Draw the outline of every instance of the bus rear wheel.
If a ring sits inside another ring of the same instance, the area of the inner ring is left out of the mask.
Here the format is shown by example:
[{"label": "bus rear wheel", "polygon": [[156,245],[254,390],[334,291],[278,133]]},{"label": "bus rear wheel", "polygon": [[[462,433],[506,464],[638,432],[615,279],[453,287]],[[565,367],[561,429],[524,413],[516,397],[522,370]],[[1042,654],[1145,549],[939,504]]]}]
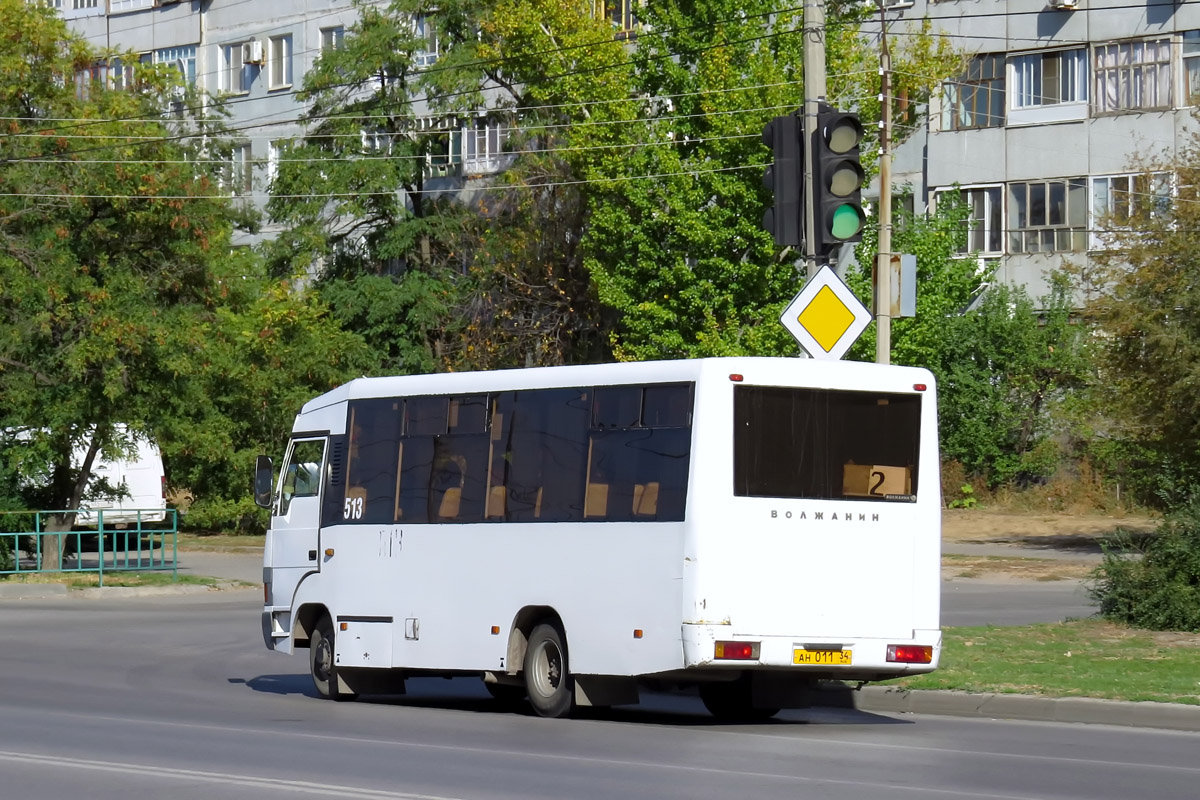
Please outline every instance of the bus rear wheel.
[{"label": "bus rear wheel", "polygon": [[751,685],[747,675],[734,681],[705,683],[700,685],[699,690],[701,699],[707,710],[717,719],[728,722],[751,722],[764,721],[776,715],[781,709],[770,707],[761,708],[753,706]]},{"label": "bus rear wheel", "polygon": [[564,635],[557,625],[544,623],[535,626],[529,637],[523,668],[527,694],[534,711],[541,717],[560,718],[569,714],[573,706],[573,683],[568,668],[567,654]]},{"label": "bus rear wheel", "polygon": [[321,697],[338,701],[355,699],[356,695],[339,691],[339,684],[335,662],[334,630],[331,618],[326,614],[321,617],[316,624],[310,640],[309,649],[310,673],[316,690]]}]

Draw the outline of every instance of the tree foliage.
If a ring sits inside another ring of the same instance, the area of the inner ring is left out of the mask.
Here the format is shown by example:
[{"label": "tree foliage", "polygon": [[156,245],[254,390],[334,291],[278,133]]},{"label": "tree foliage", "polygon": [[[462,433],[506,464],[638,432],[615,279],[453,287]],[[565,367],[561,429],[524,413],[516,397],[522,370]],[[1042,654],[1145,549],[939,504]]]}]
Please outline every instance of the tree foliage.
[{"label": "tree foliage", "polygon": [[[218,120],[187,116],[171,111],[181,78],[169,67],[140,64],[120,89],[110,87],[104,69],[117,55],[93,53],[83,40],[71,35],[54,10],[16,0],[0,1],[0,70],[0,225],[0,428],[10,435],[3,464],[10,504],[47,509],[76,509],[96,490],[120,490],[91,481],[91,469],[102,450],[111,456],[129,449],[133,437],[154,439],[163,447],[172,483],[226,499],[246,494],[249,484],[246,451],[277,443],[303,397],[342,379],[354,343],[329,325],[318,304],[279,291],[263,293],[257,258],[230,245],[235,226],[249,222],[223,189],[216,161],[226,147]],[[72,515],[63,515],[54,525],[70,526]]]},{"label": "tree foliage", "polygon": [[[204,172],[200,142],[211,126],[204,120],[173,121],[165,115],[178,80],[173,70],[145,65],[128,91],[112,91],[89,70],[102,58],[66,30],[55,11],[15,0],[1,0],[0,28],[10,33],[0,43],[0,112],[8,133],[0,141],[0,329],[0,388],[5,398],[4,427],[24,430],[30,450],[50,467],[50,479],[41,489],[42,508],[77,509],[87,487],[89,469],[100,449],[116,452],[129,445],[115,425],[123,422],[131,435],[150,435],[163,420],[159,399],[177,377],[171,367],[180,347],[179,334],[213,306],[221,258],[237,215],[226,200],[217,197],[216,175]],[[72,452],[83,451],[82,469],[72,466]]]},{"label": "tree foliage", "polygon": [[[1090,296],[1086,314],[1097,329],[1098,393],[1111,421],[1107,435],[1121,442],[1119,458],[1143,500],[1176,507],[1200,489],[1200,282],[1195,280],[1200,268],[1200,139],[1194,138],[1180,150],[1177,158],[1139,164],[1146,172],[1134,184],[1144,189],[1130,195],[1130,213],[1104,220],[1108,250],[1095,257],[1098,267],[1093,274],[1079,276]],[[1149,188],[1150,169],[1174,172],[1177,194],[1168,202]]]},{"label": "tree foliage", "polygon": [[[589,176],[596,184],[587,245],[587,264],[603,303],[620,314],[611,336],[617,357],[632,359],[738,354],[783,354],[795,348],[776,320],[804,280],[790,251],[780,255],[760,223],[768,197],[761,185],[762,168],[769,159],[759,135],[769,118],[794,111],[802,101],[803,22],[799,7],[780,10],[776,5],[706,0],[652,4],[639,12],[648,26],[634,53],[634,92],[650,99],[630,140],[639,146],[595,164]],[[844,108],[859,110],[869,131],[878,112],[873,81],[879,55],[857,26],[865,12],[861,4],[831,4],[825,38],[831,101]],[[901,48],[907,95],[915,101],[929,89],[929,78],[913,80],[908,76],[944,74],[952,60],[945,48],[917,34],[914,48]],[[866,143],[863,163],[869,163],[873,144]]]}]

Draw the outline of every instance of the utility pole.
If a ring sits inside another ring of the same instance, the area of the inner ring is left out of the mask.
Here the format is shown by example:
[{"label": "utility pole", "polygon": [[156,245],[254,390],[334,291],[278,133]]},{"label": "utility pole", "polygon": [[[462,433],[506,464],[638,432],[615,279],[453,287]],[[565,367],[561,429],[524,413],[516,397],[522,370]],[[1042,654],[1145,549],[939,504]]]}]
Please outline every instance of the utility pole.
[{"label": "utility pole", "polygon": [[803,58],[805,98],[804,103],[804,190],[805,194],[804,211],[805,250],[808,279],[814,278],[818,269],[816,254],[816,194],[814,188],[814,138],[817,132],[817,121],[820,103],[826,96],[825,19],[824,0],[804,0],[803,35],[804,49]]},{"label": "utility pole", "polygon": [[886,8],[884,2],[880,0],[881,45],[880,64],[881,87],[880,94],[882,113],[880,136],[879,179],[879,225],[877,263],[875,273],[875,304],[877,333],[876,362],[882,364],[890,364],[891,320],[892,223],[890,143],[891,123],[890,55],[886,32]]}]

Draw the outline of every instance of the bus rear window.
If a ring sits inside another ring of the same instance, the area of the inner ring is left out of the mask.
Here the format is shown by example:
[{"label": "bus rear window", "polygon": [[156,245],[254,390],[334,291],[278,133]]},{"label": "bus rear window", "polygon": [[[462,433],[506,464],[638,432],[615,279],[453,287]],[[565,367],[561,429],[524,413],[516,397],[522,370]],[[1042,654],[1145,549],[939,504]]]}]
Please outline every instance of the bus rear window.
[{"label": "bus rear window", "polygon": [[739,496],[788,498],[911,501],[917,494],[921,395],[779,387],[734,386],[734,495]]}]

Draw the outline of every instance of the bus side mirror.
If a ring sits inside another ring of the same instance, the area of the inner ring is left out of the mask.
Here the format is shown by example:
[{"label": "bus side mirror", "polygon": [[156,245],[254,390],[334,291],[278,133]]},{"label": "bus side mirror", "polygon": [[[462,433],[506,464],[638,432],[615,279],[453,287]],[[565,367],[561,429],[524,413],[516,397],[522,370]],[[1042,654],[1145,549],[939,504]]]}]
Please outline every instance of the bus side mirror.
[{"label": "bus side mirror", "polygon": [[254,484],[254,497],[256,505],[265,508],[270,508],[272,504],[273,485],[273,467],[271,457],[263,455],[257,456]]}]

